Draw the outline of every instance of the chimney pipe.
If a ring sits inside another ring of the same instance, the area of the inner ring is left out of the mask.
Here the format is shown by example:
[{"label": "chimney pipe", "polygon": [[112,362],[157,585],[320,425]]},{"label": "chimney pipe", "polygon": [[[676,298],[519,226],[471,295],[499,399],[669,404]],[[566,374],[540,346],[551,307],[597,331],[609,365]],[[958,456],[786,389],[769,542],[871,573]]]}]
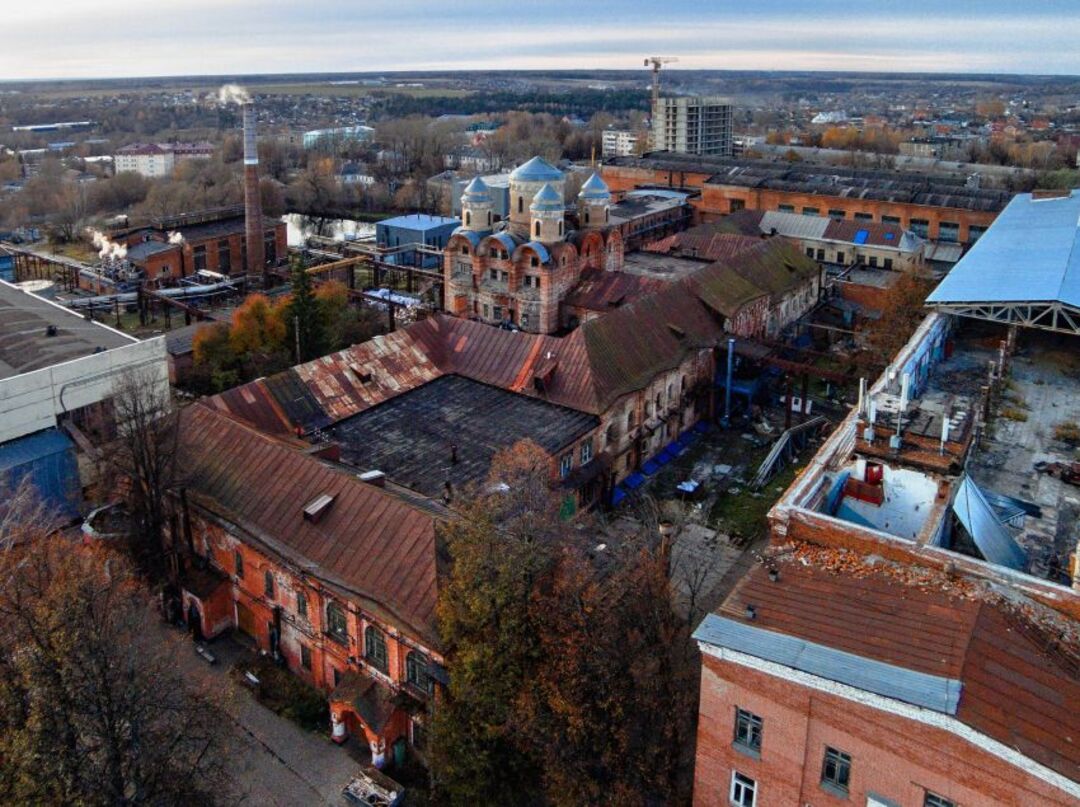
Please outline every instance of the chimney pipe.
[{"label": "chimney pipe", "polygon": [[256,115],[253,103],[249,102],[242,106],[243,134],[245,227],[247,263],[245,270],[249,276],[262,275],[264,288],[268,285],[264,254],[262,213],[259,186],[258,158],[256,136]]}]

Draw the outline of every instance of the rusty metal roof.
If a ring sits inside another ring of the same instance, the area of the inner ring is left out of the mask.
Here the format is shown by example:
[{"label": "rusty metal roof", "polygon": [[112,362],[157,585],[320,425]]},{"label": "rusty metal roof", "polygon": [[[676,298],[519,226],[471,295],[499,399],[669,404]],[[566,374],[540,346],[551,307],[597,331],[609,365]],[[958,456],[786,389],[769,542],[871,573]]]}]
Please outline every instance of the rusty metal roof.
[{"label": "rusty metal roof", "polygon": [[[1080,697],[1080,679],[1071,658],[1049,652],[1052,634],[1024,615],[1007,611],[1011,606],[984,597],[966,595],[963,588],[945,576],[937,585],[924,575],[913,574],[909,581],[857,562],[838,571],[805,565],[797,559],[775,561],[780,575],[774,582],[760,564],[743,578],[716,614],[766,631],[795,637],[847,653],[925,674],[961,681],[962,689],[956,715],[959,720],[1074,781],[1080,781]],[[745,617],[747,606],[754,605],[755,615],[752,622]]]},{"label": "rusty metal roof", "polygon": [[[437,592],[436,511],[406,502],[389,491],[359,481],[354,474],[305,453],[296,443],[268,436],[200,403],[182,410],[180,467],[184,469],[186,486],[192,501],[243,531],[270,554],[347,595],[384,618],[436,645],[435,610]],[[304,518],[303,509],[323,494],[334,498],[330,507],[316,523]]]}]

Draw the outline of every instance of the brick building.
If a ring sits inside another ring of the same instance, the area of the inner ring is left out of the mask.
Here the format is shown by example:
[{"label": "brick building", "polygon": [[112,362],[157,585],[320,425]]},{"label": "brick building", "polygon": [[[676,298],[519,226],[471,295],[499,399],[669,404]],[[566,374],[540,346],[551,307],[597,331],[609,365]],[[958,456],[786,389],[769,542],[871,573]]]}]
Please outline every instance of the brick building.
[{"label": "brick building", "polygon": [[603,178],[613,192],[649,187],[699,191],[700,195],[692,199],[699,220],[707,221],[745,209],[764,211],[796,212],[852,221],[892,224],[936,242],[970,244],[977,240],[1012,196],[1006,191],[966,187],[963,179],[844,168],[767,162],[755,160],[693,157],[664,153],[653,153],[640,158],[627,157],[614,159],[603,165]]},{"label": "brick building", "polygon": [[462,197],[462,223],[447,243],[444,259],[446,309],[457,316],[476,318],[490,323],[510,325],[535,333],[553,333],[560,328],[560,302],[587,269],[615,271],[622,269],[623,243],[621,232],[610,223],[610,193],[596,174],[584,183],[578,196],[576,219],[568,219],[564,201],[565,174],[538,156],[510,172],[509,215],[505,224],[494,221],[492,193],[480,177],[472,180]]},{"label": "brick building", "polygon": [[181,421],[181,491],[174,502],[173,542],[192,561],[183,579],[182,603],[185,616],[207,638],[234,627],[251,637],[263,651],[282,657],[288,669],[329,694],[335,740],[343,741],[347,733],[365,739],[376,757],[402,741],[423,752],[424,733],[438,687],[447,683],[434,625],[438,570],[434,523],[447,514],[436,503],[363,481],[297,440],[270,436],[200,403],[183,410]]},{"label": "brick building", "polygon": [[[171,285],[181,278],[188,277],[199,271],[209,271],[228,276],[245,275],[246,247],[245,222],[242,208],[226,208],[152,220],[149,224],[115,231],[109,235],[127,246],[127,260],[142,271],[148,283],[161,286]],[[264,255],[268,266],[279,266],[287,257],[287,229],[284,222],[266,218],[264,222]]]}]

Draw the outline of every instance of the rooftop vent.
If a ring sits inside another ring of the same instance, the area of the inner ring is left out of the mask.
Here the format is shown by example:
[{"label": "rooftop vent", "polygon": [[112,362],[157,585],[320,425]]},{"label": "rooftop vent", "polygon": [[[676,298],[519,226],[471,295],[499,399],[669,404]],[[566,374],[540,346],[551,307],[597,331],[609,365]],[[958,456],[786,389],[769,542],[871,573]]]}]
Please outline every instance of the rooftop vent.
[{"label": "rooftop vent", "polygon": [[50,337],[54,337],[58,334],[58,330],[57,326],[53,324],[49,324],[46,328],[46,336]]},{"label": "rooftop vent", "polygon": [[333,502],[335,497],[329,494],[322,494],[315,499],[306,506],[303,511],[303,519],[311,523],[318,523],[330,508]]},{"label": "rooftop vent", "polygon": [[379,487],[384,487],[386,478],[384,472],[377,470],[370,470],[358,475],[359,479],[364,482]]},{"label": "rooftop vent", "polygon": [[355,364],[350,366],[350,368],[357,377],[360,383],[364,383],[365,384],[371,382],[372,378],[371,372],[364,369],[360,366]]}]

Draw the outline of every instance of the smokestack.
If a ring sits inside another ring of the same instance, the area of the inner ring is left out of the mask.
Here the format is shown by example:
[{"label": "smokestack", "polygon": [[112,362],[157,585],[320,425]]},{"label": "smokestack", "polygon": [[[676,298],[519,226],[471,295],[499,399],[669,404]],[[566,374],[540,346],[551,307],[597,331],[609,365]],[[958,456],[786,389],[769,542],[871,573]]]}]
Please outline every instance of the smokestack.
[{"label": "smokestack", "polygon": [[259,184],[255,109],[253,103],[246,101],[242,107],[243,134],[245,220],[245,234],[247,257],[246,271],[248,276],[263,275],[264,287],[268,285],[268,277],[266,271],[263,239],[264,235]]}]

